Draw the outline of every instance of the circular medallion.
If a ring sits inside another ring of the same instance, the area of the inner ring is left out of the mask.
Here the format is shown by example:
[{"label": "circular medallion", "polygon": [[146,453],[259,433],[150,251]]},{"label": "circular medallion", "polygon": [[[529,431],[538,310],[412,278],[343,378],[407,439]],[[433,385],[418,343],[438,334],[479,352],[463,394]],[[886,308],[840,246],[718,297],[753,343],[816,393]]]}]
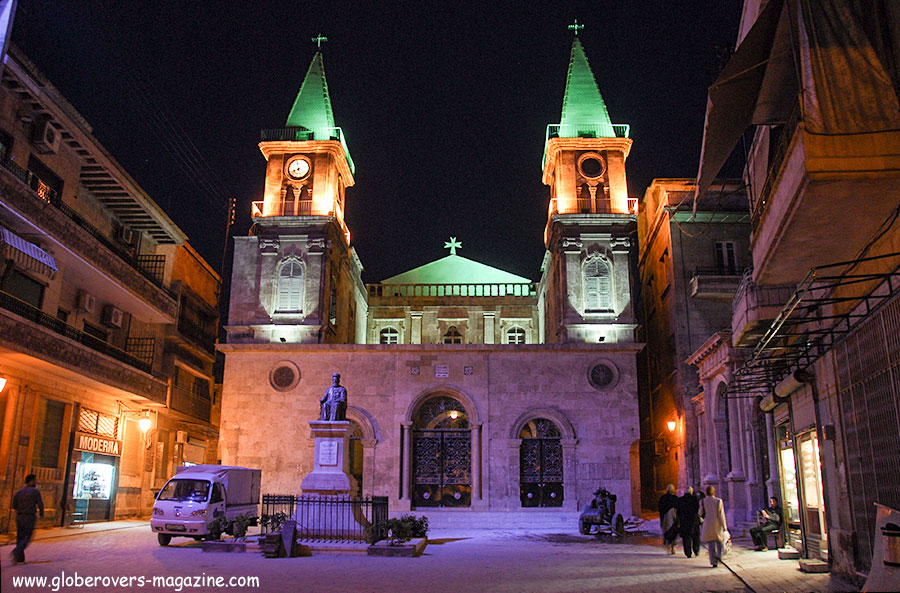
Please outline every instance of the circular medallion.
[{"label": "circular medallion", "polygon": [[618,372],[614,364],[608,361],[600,361],[591,366],[588,373],[588,379],[590,383],[595,389],[602,390],[606,390],[614,387],[618,380]]},{"label": "circular medallion", "polygon": [[600,155],[596,153],[588,153],[581,156],[578,161],[578,170],[581,175],[587,179],[596,179],[602,177],[606,170],[606,166],[605,159]]},{"label": "circular medallion", "polygon": [[299,383],[300,377],[300,371],[295,364],[289,361],[281,361],[274,366],[270,372],[269,377],[271,386],[278,391],[284,392],[289,391],[295,387]]}]

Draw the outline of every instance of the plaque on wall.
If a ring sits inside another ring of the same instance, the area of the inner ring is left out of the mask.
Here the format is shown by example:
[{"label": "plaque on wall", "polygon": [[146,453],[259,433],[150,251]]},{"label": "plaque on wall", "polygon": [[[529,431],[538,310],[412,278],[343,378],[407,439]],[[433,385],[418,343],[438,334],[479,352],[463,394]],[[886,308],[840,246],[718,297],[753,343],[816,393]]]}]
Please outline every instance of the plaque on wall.
[{"label": "plaque on wall", "polygon": [[319,443],[319,465],[324,466],[336,466],[338,462],[338,443],[335,441],[324,440]]},{"label": "plaque on wall", "polygon": [[435,378],[449,378],[449,365],[436,365],[434,368],[434,374]]}]

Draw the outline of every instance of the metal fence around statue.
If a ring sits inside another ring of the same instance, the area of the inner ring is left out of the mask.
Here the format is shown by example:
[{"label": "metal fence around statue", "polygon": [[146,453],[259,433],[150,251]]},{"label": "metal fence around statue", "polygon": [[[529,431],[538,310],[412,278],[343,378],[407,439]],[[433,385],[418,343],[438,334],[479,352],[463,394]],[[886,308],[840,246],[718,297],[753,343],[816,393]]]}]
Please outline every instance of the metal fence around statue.
[{"label": "metal fence around statue", "polygon": [[620,536],[624,535],[624,519],[622,515],[615,512],[616,495],[611,493],[601,486],[594,493],[594,498],[592,502],[584,507],[579,519],[579,529],[581,534],[586,535],[593,533],[598,537],[609,534],[614,534]]}]

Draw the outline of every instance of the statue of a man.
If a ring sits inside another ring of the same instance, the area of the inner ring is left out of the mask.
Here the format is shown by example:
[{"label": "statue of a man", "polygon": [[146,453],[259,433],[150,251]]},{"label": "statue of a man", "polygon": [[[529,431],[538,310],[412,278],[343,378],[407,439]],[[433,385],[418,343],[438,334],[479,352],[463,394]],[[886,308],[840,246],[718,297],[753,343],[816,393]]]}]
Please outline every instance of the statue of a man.
[{"label": "statue of a man", "polygon": [[332,386],[328,388],[323,396],[320,400],[321,407],[320,416],[320,420],[329,421],[346,421],[347,397],[347,392],[346,388],[340,385],[340,373],[334,372],[332,378]]}]

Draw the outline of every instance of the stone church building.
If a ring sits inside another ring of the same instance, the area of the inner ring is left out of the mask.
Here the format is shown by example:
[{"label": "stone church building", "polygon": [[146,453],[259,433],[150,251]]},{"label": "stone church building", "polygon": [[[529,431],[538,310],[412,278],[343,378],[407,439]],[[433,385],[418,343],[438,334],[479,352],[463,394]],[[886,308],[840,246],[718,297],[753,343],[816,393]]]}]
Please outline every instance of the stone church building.
[{"label": "stone church building", "polygon": [[301,480],[313,467],[313,446],[307,421],[318,418],[319,400],[336,370],[349,392],[347,418],[352,422],[351,469],[362,496],[387,496],[391,511],[427,512],[433,519],[450,512],[491,513],[539,509],[561,513],[577,511],[600,485],[618,495],[618,511],[626,515],[639,512],[639,425],[636,356],[643,346],[635,340],[636,201],[627,196],[625,162],[632,144],[627,125],[612,124],[577,35],[572,47],[560,123],[548,125],[542,176],[550,194],[541,277],[537,283],[456,254],[460,244],[451,237],[448,256],[368,286],[361,281],[362,266],[344,219],[345,208],[354,208],[345,191],[354,184],[354,164],[340,127],[335,126],[321,54],[316,52],[283,129],[264,130],[259,147],[267,162],[264,200],[253,204],[253,226],[249,236],[235,238],[227,342],[218,348],[226,354],[222,407],[220,449],[222,464],[262,468],[263,493],[298,494]]}]

